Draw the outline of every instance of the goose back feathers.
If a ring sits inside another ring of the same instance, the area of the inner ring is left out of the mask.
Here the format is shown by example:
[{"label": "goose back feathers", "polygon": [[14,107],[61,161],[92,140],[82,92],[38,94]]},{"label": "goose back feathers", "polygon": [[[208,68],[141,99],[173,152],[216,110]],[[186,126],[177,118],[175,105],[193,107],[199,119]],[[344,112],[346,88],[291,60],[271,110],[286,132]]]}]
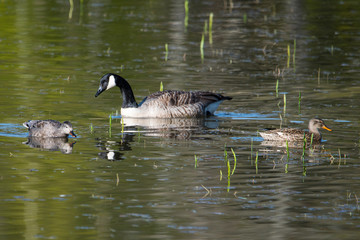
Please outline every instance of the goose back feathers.
[{"label": "goose back feathers", "polygon": [[209,115],[213,115],[221,102],[225,100],[231,100],[232,98],[215,93],[203,91],[192,91],[188,92],[184,91],[168,90],[154,93],[144,98],[142,102],[138,105],[136,102],[131,88],[127,81],[118,75],[109,73],[104,75],[101,79],[99,88],[95,96],[96,97],[105,91],[115,86],[119,87],[123,97],[123,102],[121,110],[121,115],[125,117],[138,117],[142,118],[146,117],[153,118],[168,118],[191,117],[199,117]]},{"label": "goose back feathers", "polygon": [[304,137],[304,135],[307,140],[307,142],[311,142],[311,137],[313,142],[321,142],[322,137],[320,131],[319,133],[319,128],[321,128],[325,129],[329,131],[333,131],[331,129],[327,127],[322,119],[316,118],[314,118],[309,121],[309,126],[308,124],[309,132],[298,129],[292,128],[276,129],[263,132],[260,132],[260,134],[265,140],[284,141],[286,140],[291,141],[303,141]]},{"label": "goose back feathers", "polygon": [[72,124],[68,121],[61,123],[57,121],[53,120],[30,120],[28,121],[23,123],[23,126],[27,128],[29,132],[29,136],[32,137],[46,138],[59,137],[68,137],[69,134],[74,137],[76,137],[75,133],[73,131]]}]

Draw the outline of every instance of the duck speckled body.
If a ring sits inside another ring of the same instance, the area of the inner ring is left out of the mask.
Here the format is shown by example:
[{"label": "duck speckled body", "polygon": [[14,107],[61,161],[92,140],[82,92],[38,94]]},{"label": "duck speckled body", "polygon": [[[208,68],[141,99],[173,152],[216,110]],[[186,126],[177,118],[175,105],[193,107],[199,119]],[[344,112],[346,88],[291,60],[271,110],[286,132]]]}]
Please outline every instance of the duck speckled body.
[{"label": "duck speckled body", "polygon": [[74,137],[76,137],[76,136],[73,131],[72,124],[68,121],[61,123],[57,121],[53,120],[30,120],[28,121],[23,123],[23,126],[27,128],[29,132],[29,136],[32,137],[46,138],[57,137],[68,137],[69,134]]},{"label": "duck speckled body", "polygon": [[310,142],[313,134],[313,142],[321,142],[322,137],[320,131],[319,133],[319,128],[321,128],[325,129],[329,131],[333,131],[331,129],[327,127],[322,119],[316,118],[314,118],[309,121],[308,129],[309,127],[309,132],[304,131],[299,129],[289,128],[271,130],[264,132],[260,132],[260,135],[265,139],[263,140],[286,141],[284,140],[293,141],[302,141],[304,138],[304,133],[308,143],[309,142]]},{"label": "duck speckled body", "polygon": [[100,85],[95,97],[99,95],[104,91],[116,86],[120,88],[123,98],[123,103],[121,109],[121,115],[124,117],[149,118],[170,118],[193,117],[199,117],[213,114],[223,100],[231,100],[232,98],[215,93],[203,91],[188,92],[184,91],[168,90],[154,93],[144,98],[142,102],[138,105],[134,97],[133,92],[128,82],[123,78],[115,74],[108,73],[103,76],[100,81]]}]

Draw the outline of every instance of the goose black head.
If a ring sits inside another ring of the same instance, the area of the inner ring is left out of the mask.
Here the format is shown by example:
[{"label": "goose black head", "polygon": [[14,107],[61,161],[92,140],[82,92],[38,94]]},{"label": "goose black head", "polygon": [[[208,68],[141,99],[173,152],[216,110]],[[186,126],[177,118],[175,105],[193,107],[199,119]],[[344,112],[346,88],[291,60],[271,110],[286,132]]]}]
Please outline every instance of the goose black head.
[{"label": "goose black head", "polygon": [[100,80],[100,84],[98,90],[95,95],[96,98],[99,95],[103,92],[115,86],[116,86],[116,81],[115,79],[116,77],[117,76],[111,73],[106,73]]}]

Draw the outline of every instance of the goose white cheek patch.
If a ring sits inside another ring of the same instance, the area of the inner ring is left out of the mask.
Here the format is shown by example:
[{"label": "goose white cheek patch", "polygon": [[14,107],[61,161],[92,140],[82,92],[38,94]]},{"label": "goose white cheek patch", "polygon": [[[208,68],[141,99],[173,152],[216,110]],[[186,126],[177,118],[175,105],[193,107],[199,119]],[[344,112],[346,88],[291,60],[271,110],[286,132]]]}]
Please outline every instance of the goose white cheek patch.
[{"label": "goose white cheek patch", "polygon": [[112,74],[109,78],[108,86],[107,86],[106,90],[110,89],[111,88],[116,86],[115,79],[115,78]]}]

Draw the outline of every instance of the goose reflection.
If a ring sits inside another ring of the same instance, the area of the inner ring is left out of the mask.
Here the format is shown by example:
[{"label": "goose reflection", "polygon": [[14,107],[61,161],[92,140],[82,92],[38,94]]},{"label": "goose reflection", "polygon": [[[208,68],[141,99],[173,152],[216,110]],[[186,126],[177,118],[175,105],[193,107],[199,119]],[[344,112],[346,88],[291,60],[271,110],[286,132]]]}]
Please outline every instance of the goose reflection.
[{"label": "goose reflection", "polygon": [[144,135],[149,136],[159,137],[171,139],[190,139],[193,135],[195,131],[205,128],[214,129],[218,127],[218,122],[216,117],[211,117],[209,118],[123,118],[123,122],[126,128],[135,127],[141,127],[145,129]]},{"label": "goose reflection", "polygon": [[64,137],[65,138],[44,138],[32,137],[28,137],[28,141],[22,143],[25,144],[31,147],[32,148],[39,148],[43,150],[54,151],[60,151],[65,154],[70,154],[72,153],[73,145],[77,142],[73,142],[69,143],[68,138]]},{"label": "goose reflection", "polygon": [[103,152],[98,153],[99,157],[103,159],[106,159],[110,161],[116,161],[123,160],[123,155],[125,155],[121,152],[128,151],[132,151],[130,143],[134,141],[133,140],[134,135],[126,134],[125,134],[121,141],[111,141],[107,140],[105,141],[100,139],[96,139],[97,141],[96,147],[100,149]]}]

